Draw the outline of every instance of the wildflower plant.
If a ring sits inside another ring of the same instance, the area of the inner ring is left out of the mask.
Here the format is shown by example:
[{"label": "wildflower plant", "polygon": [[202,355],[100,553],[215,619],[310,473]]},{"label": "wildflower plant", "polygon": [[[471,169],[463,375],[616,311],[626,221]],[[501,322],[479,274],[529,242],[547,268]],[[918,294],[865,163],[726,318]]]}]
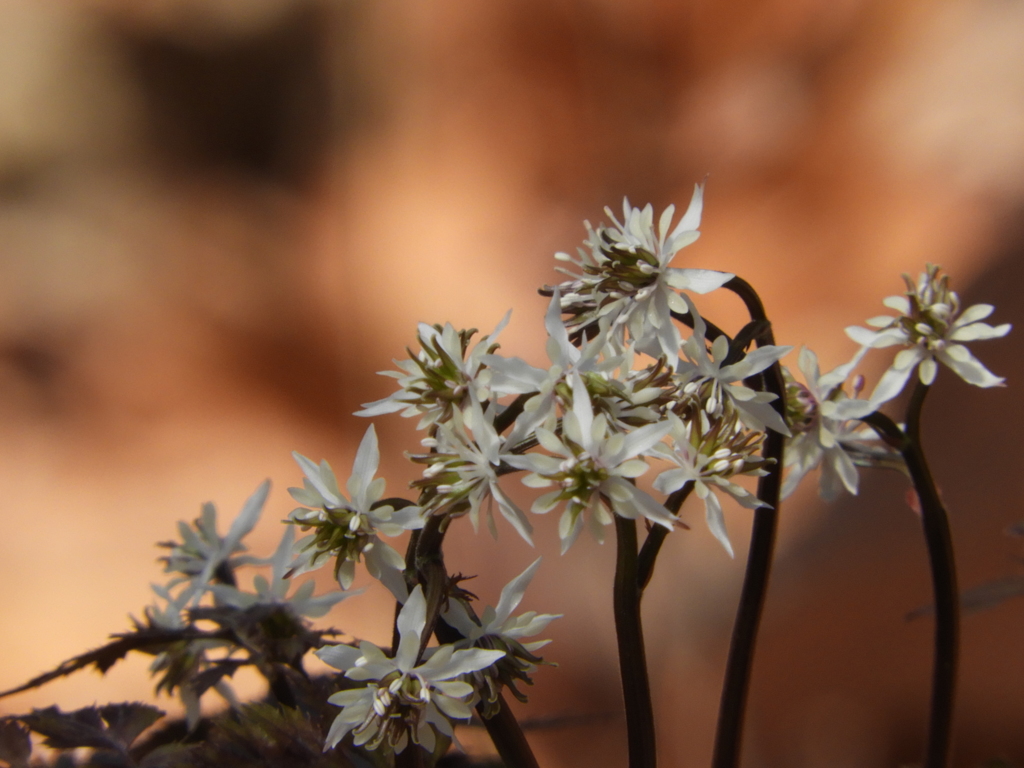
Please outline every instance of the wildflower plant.
[{"label": "wildflower plant", "polygon": [[[218,763],[253,742],[306,749],[306,765],[434,766],[457,741],[458,727],[478,716],[509,768],[532,768],[538,764],[505,698],[506,691],[523,703],[547,640],[536,639],[557,616],[530,610],[514,615],[542,561],[536,560],[503,589],[496,606],[482,607],[445,564],[445,535],[465,517],[476,531],[482,520],[495,538],[505,525],[531,546],[536,535],[530,516],[554,513],[563,556],[586,527],[599,542],[614,529],[617,553],[612,592],[631,768],[653,768],[657,751],[639,604],[670,534],[686,529],[682,507],[692,493],[702,504],[708,532],[733,556],[723,497],[750,511],[752,539],[723,690],[713,767],[738,766],[745,703],[781,501],[817,469],[824,498],[858,491],[860,468],[894,468],[909,477],[919,500],[935,586],[936,644],[927,768],[948,764],[957,651],[957,587],[948,524],[919,439],[922,405],[941,364],[980,388],[1003,384],[966,350],[968,342],[1004,336],[1010,327],[985,324],[993,307],[978,304],[963,311],[947,277],[934,265],[885,304],[898,313],[846,331],[860,346],[848,362],[822,374],[815,353],[802,347],[793,373],[781,365],[794,347],[777,344],[761,299],[749,284],[733,274],[673,263],[699,236],[704,187],[699,185],[679,222],[671,205],[655,222],[653,208],[623,205],[622,218],[588,230],[578,258],[557,254],[566,281],[544,288],[547,368],[502,355],[497,340],[510,314],[486,337],[454,326],[419,324],[418,349],[387,372],[398,388],[356,413],[366,418],[395,414],[416,418],[423,450],[406,454],[422,471],[405,496],[386,497],[376,430],[371,423],[360,442],[344,491],[330,465],[293,454],[303,477],[278,550],[266,560],[248,554],[242,540],[254,526],[269,494],[269,481],[259,487],[223,538],[211,504],[193,525],[182,524],[164,562],[171,580],[154,588],[157,600],[131,630],[6,694],[91,666],[104,671],[133,650],[153,655],[158,689],[181,696],[191,734],[201,727],[200,699],[212,688],[236,711],[230,721],[214,719],[208,738],[126,747],[105,764],[174,765]],[[392,646],[339,638],[340,633],[310,623],[344,600],[362,567],[397,598]],[[59,748],[102,745],[119,714],[40,713],[0,721],[0,744],[22,745],[28,728],[48,736],[59,724],[91,718],[88,735],[54,742]],[[731,336],[700,313],[698,297],[722,288],[743,300],[751,320]],[[269,684],[267,703],[243,706],[230,690],[229,679],[240,667],[254,668]],[[858,368],[873,350],[902,347],[867,399]],[[292,583],[320,567],[330,567],[339,589],[315,596],[313,582]],[[916,382],[902,424],[880,411],[905,389],[916,372]],[[309,675],[303,661],[312,652],[335,671],[325,677]],[[239,569],[270,566],[245,587]],[[404,555],[384,540],[405,539]],[[515,500],[535,490],[528,505]]]}]

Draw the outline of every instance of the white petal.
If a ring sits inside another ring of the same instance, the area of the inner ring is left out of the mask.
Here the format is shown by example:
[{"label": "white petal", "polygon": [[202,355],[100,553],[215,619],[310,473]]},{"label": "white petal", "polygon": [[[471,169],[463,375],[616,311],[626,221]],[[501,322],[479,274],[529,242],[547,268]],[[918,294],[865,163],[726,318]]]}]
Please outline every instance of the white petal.
[{"label": "white petal", "polygon": [[684,232],[695,230],[699,228],[701,220],[703,204],[703,184],[696,184],[694,190],[692,197],[687,209],[670,236],[673,237]]},{"label": "white petal", "polygon": [[724,547],[730,557],[734,557],[734,553],[726,530],[723,511],[719,501],[715,494],[712,492],[707,494],[704,500],[706,512],[706,521],[709,529],[715,537]]},{"label": "white petal", "polygon": [[793,346],[778,346],[766,345],[751,351],[742,359],[734,364],[723,368],[721,372],[722,380],[733,381],[743,379],[754,374],[761,372],[792,351]]},{"label": "white petal", "polygon": [[[882,404],[891,400],[900,394],[911,374],[913,367],[902,369],[893,366],[886,371],[877,384],[868,402],[869,412],[876,410]],[[845,414],[848,410],[842,406],[846,403],[839,403],[836,410],[837,414]]]},{"label": "white petal", "polygon": [[949,367],[965,381],[976,386],[988,388],[1002,385],[1005,380],[993,374],[964,347],[957,345],[953,345],[938,353],[939,359]]},{"label": "white petal", "polygon": [[440,694],[433,697],[433,701],[440,711],[452,719],[460,720],[469,719],[472,715],[472,710],[463,702],[457,699],[443,694]]},{"label": "white petal", "polygon": [[400,641],[398,651],[395,658],[395,662],[398,668],[407,671],[413,668],[421,640],[421,634],[424,628],[426,619],[426,603],[421,585],[417,585],[408,598],[397,619],[397,625],[400,635]]},{"label": "white petal", "polygon": [[982,322],[976,322],[958,328],[951,333],[949,337],[951,340],[959,342],[991,339],[1005,336],[1011,329],[1010,324],[1004,324],[994,327]]},{"label": "white petal", "polygon": [[354,495],[351,487],[352,479],[358,478],[362,480],[361,487],[365,489],[378,469],[380,456],[377,436],[373,424],[371,424],[364,435],[357,451],[353,466],[352,477],[349,482],[350,495]]},{"label": "white petal", "polygon": [[518,576],[508,583],[503,589],[497,606],[495,610],[496,616],[495,622],[499,625],[503,624],[520,603],[527,587],[534,576],[542,559],[538,558],[525,570]]},{"label": "white petal", "polygon": [[892,296],[885,298],[882,302],[883,305],[900,313],[906,315],[910,314],[910,303],[906,296]]},{"label": "white petal", "polygon": [[[590,396],[580,375],[574,371],[572,375],[572,384],[573,402],[572,413],[575,417],[578,425],[580,444],[588,451],[593,444],[592,431],[594,416]],[[566,424],[566,419],[563,419],[563,423],[570,437],[572,436],[569,431],[571,424]]]},{"label": "white petal", "polygon": [[956,326],[962,326],[982,320],[990,316],[995,309],[993,305],[985,304],[976,304],[966,309],[960,314],[955,323]]},{"label": "white petal", "polygon": [[225,538],[223,546],[228,549],[227,555],[233,551],[235,546],[254,528],[260,516],[271,486],[271,481],[267,478],[246,501],[241,511],[232,524]]},{"label": "white petal", "polygon": [[320,466],[296,451],[292,451],[292,456],[302,470],[306,478],[315,489],[326,501],[330,502],[331,506],[341,506],[343,502],[325,483],[321,475],[321,471]]},{"label": "white petal", "polygon": [[926,385],[931,385],[934,381],[938,368],[938,366],[934,358],[928,357],[920,362],[918,369],[918,374],[921,382]]},{"label": "white petal", "polygon": [[364,417],[373,417],[393,413],[401,410],[409,404],[397,399],[404,392],[400,392],[385,398],[369,403],[363,405],[362,409],[355,411],[353,415]]},{"label": "white petal", "polygon": [[315,655],[327,664],[341,671],[346,671],[355,665],[358,659],[362,658],[362,653],[359,649],[346,645],[336,645],[334,646],[326,646],[315,651]]},{"label": "white petal", "polygon": [[841,450],[829,452],[830,465],[842,482],[843,485],[851,495],[857,495],[858,491],[858,472],[856,467],[846,452]]},{"label": "white petal", "polygon": [[620,459],[635,457],[647,451],[664,438],[671,429],[671,422],[664,421],[653,424],[648,424],[633,430],[625,435],[622,446]]},{"label": "white petal", "polygon": [[423,675],[429,674],[431,680],[448,680],[452,678],[488,667],[506,655],[504,651],[474,648],[454,651],[449,658],[445,659],[443,664],[431,665],[432,660],[437,657],[438,653],[419,669],[425,670]]}]

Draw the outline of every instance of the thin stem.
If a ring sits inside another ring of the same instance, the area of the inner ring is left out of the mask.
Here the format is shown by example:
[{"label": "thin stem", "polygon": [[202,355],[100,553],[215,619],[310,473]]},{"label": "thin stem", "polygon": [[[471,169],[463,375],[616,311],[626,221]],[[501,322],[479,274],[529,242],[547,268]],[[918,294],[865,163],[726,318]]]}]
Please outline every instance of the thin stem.
[{"label": "thin stem", "polygon": [[[415,555],[421,534],[421,530],[413,530],[408,541],[405,556],[406,567],[403,574],[407,587],[411,591],[417,581],[415,569]],[[400,634],[398,628],[398,616],[403,606],[396,600],[393,619],[392,656],[396,655],[400,640]]]},{"label": "thin stem", "polygon": [[656,754],[654,720],[646,662],[640,612],[641,591],[638,585],[638,562],[636,521],[615,515],[617,543],[617,556],[613,600],[621,679],[623,690],[627,728],[629,768],[656,768]]},{"label": "thin stem", "polygon": [[954,553],[948,515],[937,491],[920,442],[920,424],[922,408],[929,387],[918,381],[908,407],[905,434],[884,414],[874,413],[864,418],[888,443],[900,451],[905,461],[920,503],[922,522],[930,562],[935,608],[934,654],[928,738],[924,768],[947,768],[950,759],[959,649],[959,605]]},{"label": "thin stem", "polygon": [[[648,533],[638,555],[637,578],[637,586],[642,596],[653,575],[655,562],[666,537],[670,530],[662,525],[654,525]],[[694,488],[694,483],[688,483],[685,487],[670,494],[664,504],[665,508],[674,515],[678,515],[680,508]]]},{"label": "thin stem", "polygon": [[[706,339],[713,342],[720,337],[724,337],[731,343],[732,339],[723,331],[713,323],[705,318],[703,318],[706,327],[705,334]],[[692,329],[694,324],[693,316],[690,313],[684,314],[672,311],[670,316],[675,320],[681,322]]]},{"label": "thin stem", "polygon": [[498,697],[499,710],[492,718],[483,717],[484,704],[477,705],[477,711],[504,765],[508,768],[540,768],[521,727],[511,711],[505,698],[500,693]]},{"label": "thin stem", "polygon": [[447,598],[449,580],[443,557],[442,546],[450,518],[443,515],[432,515],[421,530],[416,549],[414,563],[418,582],[423,586],[426,605],[426,618],[417,659],[422,657],[438,619],[441,609]]},{"label": "thin stem", "polygon": [[[785,438],[779,433],[768,430],[764,446],[764,457],[769,460],[767,474],[759,479],[757,497],[767,505],[755,511],[746,571],[731,642],[721,700],[712,764],[712,768],[736,768],[739,763],[743,729],[756,641],[767,592],[777,529]],[[765,321],[763,329],[756,339],[758,346],[774,345],[774,337],[760,298],[747,282],[737,277],[724,286],[744,300],[752,321]],[[771,405],[784,417],[785,387],[780,365],[776,362],[763,373],[763,388],[777,396]]]},{"label": "thin stem", "polygon": [[525,403],[537,393],[532,393],[521,394],[514,400],[500,413],[494,418],[494,428],[497,434],[501,434],[506,429],[511,426],[523,411]]}]

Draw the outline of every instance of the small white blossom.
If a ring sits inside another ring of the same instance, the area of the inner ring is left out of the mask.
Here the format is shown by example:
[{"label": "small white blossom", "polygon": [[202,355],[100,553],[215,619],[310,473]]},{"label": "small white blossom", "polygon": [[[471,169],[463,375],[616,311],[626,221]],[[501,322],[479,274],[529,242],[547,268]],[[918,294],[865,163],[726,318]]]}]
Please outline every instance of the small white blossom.
[{"label": "small white blossom", "polygon": [[484,357],[497,348],[496,340],[509,321],[511,309],[500,322],[493,332],[479,341],[470,349],[469,343],[476,330],[458,331],[449,323],[442,327],[420,323],[418,332],[421,351],[409,360],[395,362],[402,372],[384,371],[380,374],[397,378],[400,390],[387,397],[366,405],[354,415],[369,417],[398,412],[407,417],[422,416],[417,428],[424,429],[450,417],[452,409],[467,403],[471,392],[481,401],[488,401],[490,372],[483,367]]},{"label": "small white blossom", "polygon": [[258,558],[238,554],[247,551],[241,540],[256,526],[270,489],[270,481],[266,479],[247,500],[225,536],[221,538],[216,529],[216,507],[210,502],[203,505],[201,516],[194,522],[194,528],[183,522],[179,522],[179,529],[182,539],[181,543],[169,542],[161,545],[171,549],[171,553],[165,560],[165,571],[184,574],[184,578],[173,579],[168,585],[168,589],[186,581],[188,585],[175,601],[184,606],[191,602],[195,604],[202,598],[219,569],[227,569],[229,574],[239,565],[263,562]]},{"label": "small white blossom", "polygon": [[880,379],[868,401],[857,401],[844,404],[841,410],[846,417],[863,416],[875,410],[882,404],[898,396],[915,370],[922,384],[929,385],[934,381],[940,361],[966,382],[981,387],[1001,386],[1005,379],[994,376],[962,343],[1006,336],[1011,327],[1008,323],[994,327],[983,322],[994,310],[993,306],[985,304],[974,305],[960,312],[959,296],[948,286],[948,276],[940,273],[940,267],[929,265],[916,282],[904,274],[907,290],[904,296],[890,296],[882,303],[900,313],[897,317],[879,316],[867,321],[876,331],[852,325],[846,329],[847,335],[865,348],[908,347],[897,354],[893,363]]},{"label": "small white blossom", "polygon": [[317,651],[316,655],[327,664],[344,672],[346,679],[368,683],[365,687],[343,690],[328,697],[329,702],[343,708],[335,719],[326,738],[325,751],[335,746],[349,733],[353,732],[353,744],[372,750],[382,746],[399,753],[412,741],[430,752],[434,750],[437,734],[453,736],[453,721],[470,719],[476,694],[472,686],[458,678],[489,666],[505,655],[503,651],[476,649],[457,650],[450,644],[433,649],[427,661],[417,664],[422,633],[426,622],[426,603],[421,586],[416,586],[398,616],[399,645],[393,659],[372,643],[362,642],[358,649],[346,645],[328,646]]},{"label": "small white blossom", "polygon": [[501,514],[524,540],[532,545],[532,528],[525,514],[501,488],[498,482],[498,472],[504,461],[512,456],[508,451],[511,444],[496,433],[491,417],[474,398],[463,415],[461,411],[454,410],[450,421],[438,426],[434,453],[411,456],[414,461],[427,465],[423,478],[411,485],[426,492],[425,498],[421,501],[427,514],[445,511],[454,514],[468,514],[475,530],[479,530],[479,516],[483,510],[491,535],[498,537],[493,517],[493,503],[497,502]]},{"label": "small white blossom", "polygon": [[509,444],[513,445],[531,435],[534,429],[546,420],[556,407],[556,385],[569,379],[574,372],[581,374],[594,372],[607,375],[621,365],[622,355],[601,358],[614,350],[609,345],[607,322],[599,321],[599,332],[592,338],[583,338],[579,349],[571,343],[566,327],[561,318],[562,313],[559,289],[555,288],[545,316],[545,328],[548,334],[546,349],[551,365],[548,369],[534,367],[519,358],[505,358],[495,354],[484,356],[484,362],[492,372],[491,389],[496,395],[538,393],[528,401],[509,438]]},{"label": "small white blossom", "polygon": [[356,593],[336,591],[314,598],[315,584],[313,580],[306,581],[289,598],[288,593],[292,585],[290,575],[295,534],[294,526],[286,526],[285,532],[277,549],[270,560],[271,570],[270,580],[259,574],[254,577],[253,592],[245,592],[233,586],[221,584],[211,586],[211,591],[219,602],[243,609],[260,604],[287,605],[299,616],[318,618],[324,616],[334,605]]},{"label": "small white blossom", "polygon": [[782,497],[789,496],[807,473],[820,466],[822,470],[820,482],[820,495],[827,501],[833,501],[843,488],[852,495],[857,495],[859,479],[856,465],[898,466],[902,463],[899,455],[879,442],[874,431],[857,421],[836,417],[838,406],[850,401],[842,386],[862,357],[861,352],[851,361],[821,375],[816,354],[804,347],[798,356],[798,364],[806,383],[802,385],[794,381],[787,383],[787,407],[790,412],[794,435],[786,444],[785,463],[788,473],[782,489]]},{"label": "small white blossom", "polygon": [[606,209],[615,226],[600,227],[594,232],[587,223],[589,253],[581,249],[579,261],[561,252],[556,259],[575,263],[582,274],[566,272],[573,279],[562,284],[562,309],[572,314],[571,330],[578,330],[606,317],[621,338],[626,328],[639,349],[656,357],[663,353],[672,364],[677,359],[680,337],[670,312],[685,314],[690,310],[677,291],[686,290],[701,294],[713,291],[732,279],[734,275],[710,270],[673,268],[668,266],[680,249],[698,240],[703,198],[703,185],[696,185],[689,207],[676,226],[670,231],[675,209],[672,205],[663,212],[655,231],[652,205],[635,209],[624,199],[622,222]]},{"label": "small white blossom", "polygon": [[525,702],[526,698],[516,687],[517,680],[531,684],[530,675],[542,660],[533,653],[548,644],[550,640],[522,642],[526,637],[531,637],[544,630],[551,621],[562,616],[531,611],[513,617],[512,612],[518,607],[542,560],[538,559],[503,588],[497,607],[487,606],[479,618],[473,617],[460,600],[450,600],[448,609],[443,616],[444,621],[462,634],[464,639],[455,645],[459,647],[476,647],[505,651],[505,656],[487,667],[472,673],[473,683],[489,710],[493,709],[503,686],[508,688],[519,700]]},{"label": "small white blossom", "polygon": [[[511,640],[518,641],[526,637],[530,637],[544,630],[550,622],[562,615],[540,614],[532,611],[513,617],[512,613],[520,603],[541,562],[539,557],[526,570],[503,587],[497,607],[487,606],[478,622],[473,620],[459,601],[452,601],[449,610],[444,616],[445,620],[463,635],[468,645],[472,645],[485,637],[492,637],[507,641]],[[536,650],[548,644],[550,639],[523,644],[528,651]]]},{"label": "small white blossom", "polygon": [[313,509],[297,508],[290,515],[290,519],[304,529],[315,528],[314,535],[298,541],[299,558],[293,565],[298,573],[317,567],[328,557],[336,556],[336,576],[343,589],[349,589],[354,578],[356,563],[363,558],[371,575],[393,591],[403,591],[404,580],[400,574],[405,566],[404,557],[380,539],[378,534],[392,536],[423,527],[424,520],[420,507],[406,506],[398,509],[388,504],[379,504],[385,492],[385,479],[375,477],[380,458],[377,436],[372,424],[360,443],[346,487],[350,498],[341,493],[335,476],[326,460],[318,465],[295,451],[293,456],[305,475],[304,488],[288,488],[295,501]]},{"label": "small white blossom", "polygon": [[722,506],[714,490],[722,490],[745,507],[753,509],[767,505],[744,488],[729,479],[737,475],[764,476],[763,462],[758,453],[763,437],[759,432],[743,430],[735,415],[730,418],[723,415],[711,420],[702,415],[691,421],[685,421],[670,413],[672,448],[662,445],[656,446],[656,455],[677,466],[659,473],[653,485],[660,493],[670,494],[693,482],[695,494],[704,502],[708,528],[732,557],[733,550],[726,530]]},{"label": "small white blossom", "polygon": [[548,512],[564,500],[567,505],[558,525],[563,554],[576,539],[583,525],[584,512],[588,512],[592,532],[599,541],[603,539],[603,526],[613,523],[612,512],[629,519],[643,517],[670,528],[676,519],[657,501],[628,481],[645,473],[649,466],[638,457],[662,439],[671,426],[666,422],[644,426],[627,433],[610,432],[607,418],[602,414],[595,417],[590,396],[579,374],[572,374],[572,409],[562,416],[562,436],[544,427],[537,427],[535,432],[540,445],[556,456],[533,454],[509,457],[509,464],[532,473],[523,478],[523,483],[534,488],[557,484],[558,488],[539,497],[532,506],[532,511],[539,514]]},{"label": "small white blossom", "polygon": [[710,356],[707,348],[705,323],[694,306],[691,311],[694,321],[693,333],[682,346],[685,358],[678,361],[677,372],[683,383],[683,393],[695,391],[706,384],[711,388],[705,400],[708,411],[716,411],[724,399],[728,398],[747,426],[763,432],[766,427],[787,436],[791,433],[783,419],[771,404],[777,397],[774,393],[756,391],[742,384],[743,380],[765,370],[793,350],[791,346],[761,346],[744,355],[740,360],[732,364],[724,365],[729,351],[728,341],[721,335],[712,342]]}]

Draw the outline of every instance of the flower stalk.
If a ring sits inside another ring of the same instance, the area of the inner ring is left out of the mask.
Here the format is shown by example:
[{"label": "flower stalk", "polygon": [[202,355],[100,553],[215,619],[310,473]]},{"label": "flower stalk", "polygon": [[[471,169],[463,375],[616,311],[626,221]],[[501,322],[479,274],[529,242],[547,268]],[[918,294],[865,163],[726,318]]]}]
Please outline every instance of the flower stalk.
[{"label": "flower stalk", "polygon": [[928,735],[924,768],[946,768],[950,764],[952,732],[959,650],[959,601],[954,552],[947,511],[941,501],[921,445],[920,423],[923,404],[930,387],[918,381],[911,398],[906,419],[906,431],[902,430],[885,415],[877,412],[864,417],[864,421],[876,429],[885,441],[901,452],[919,500],[923,528],[930,562],[935,610],[934,654]]},{"label": "flower stalk", "polygon": [[640,612],[640,600],[642,592],[638,579],[638,545],[636,521],[615,515],[617,555],[613,597],[615,623],[627,726],[629,768],[654,768],[656,764],[656,748],[653,707],[651,700]]},{"label": "flower stalk", "polygon": [[[747,566],[731,642],[721,700],[712,763],[713,768],[737,768],[739,761],[745,712],[748,697],[754,650],[767,592],[776,537],[782,480],[784,436],[777,431],[768,430],[764,445],[764,456],[768,461],[767,473],[758,480],[757,498],[767,505],[755,510]],[[724,286],[742,298],[753,322],[763,321],[762,332],[755,340],[759,347],[774,344],[773,334],[760,298],[751,286],[741,278],[735,277]],[[784,417],[785,385],[779,363],[775,362],[761,376],[761,388],[778,396],[771,404]]]}]

